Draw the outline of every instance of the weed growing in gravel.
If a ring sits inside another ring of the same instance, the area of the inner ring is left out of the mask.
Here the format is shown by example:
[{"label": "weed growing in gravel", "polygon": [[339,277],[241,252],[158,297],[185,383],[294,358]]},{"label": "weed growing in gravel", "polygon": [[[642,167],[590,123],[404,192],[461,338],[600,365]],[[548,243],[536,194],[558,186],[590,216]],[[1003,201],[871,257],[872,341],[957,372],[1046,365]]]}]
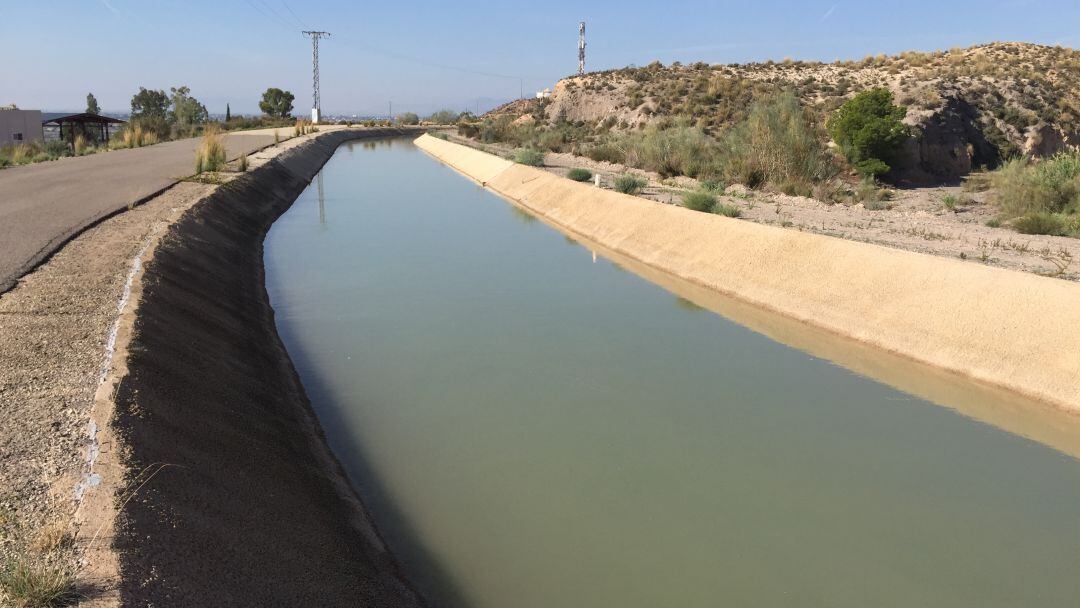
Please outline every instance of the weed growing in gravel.
[{"label": "weed growing in gravel", "polygon": [[633,175],[622,175],[614,179],[613,185],[615,190],[622,193],[632,195],[640,193],[646,186],[648,182],[644,179]]},{"label": "weed growing in gravel", "polygon": [[682,205],[687,208],[695,211],[706,212],[710,212],[717,203],[717,199],[715,195],[706,191],[691,191],[683,194],[682,199]]},{"label": "weed growing in gravel", "polygon": [[577,168],[572,168],[567,174],[567,178],[579,182],[586,182],[591,180],[593,176],[591,172],[585,169]]},{"label": "weed growing in gravel", "polygon": [[73,575],[64,568],[35,560],[23,555],[17,555],[8,559],[0,573],[0,590],[13,605],[19,608],[54,608],[72,605],[80,599],[75,591]]},{"label": "weed growing in gravel", "polygon": [[226,163],[226,151],[220,130],[212,126],[207,128],[195,154],[195,173],[199,174],[205,171],[219,171]]},{"label": "weed growing in gravel", "polygon": [[741,210],[736,206],[723,203],[718,203],[713,207],[712,211],[717,214],[732,218],[737,218],[741,216]]}]

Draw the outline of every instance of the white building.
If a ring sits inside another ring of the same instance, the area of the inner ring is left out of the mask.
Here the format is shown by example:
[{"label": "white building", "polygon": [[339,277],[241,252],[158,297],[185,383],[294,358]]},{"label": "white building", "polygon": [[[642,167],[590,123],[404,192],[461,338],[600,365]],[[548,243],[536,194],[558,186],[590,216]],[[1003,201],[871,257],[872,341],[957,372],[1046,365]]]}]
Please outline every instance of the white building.
[{"label": "white building", "polygon": [[550,88],[546,88],[541,91],[536,92],[536,99],[548,99],[552,97],[552,92]]},{"label": "white building", "polygon": [[21,110],[13,106],[0,106],[0,146],[16,143],[43,140],[42,113],[38,110]]}]

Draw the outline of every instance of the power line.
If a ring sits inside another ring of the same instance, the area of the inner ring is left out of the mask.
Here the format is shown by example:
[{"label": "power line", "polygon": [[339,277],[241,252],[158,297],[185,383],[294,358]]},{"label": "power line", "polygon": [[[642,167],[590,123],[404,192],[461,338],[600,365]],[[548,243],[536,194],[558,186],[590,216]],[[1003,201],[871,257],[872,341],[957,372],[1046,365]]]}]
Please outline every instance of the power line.
[{"label": "power line", "polygon": [[245,0],[246,3],[255,11],[267,20],[278,26],[291,31],[293,28],[286,23],[281,22],[279,19],[276,19],[270,15],[251,0]]},{"label": "power line", "polygon": [[295,22],[302,27],[304,27],[303,23],[296,14],[291,8],[285,0],[280,0],[282,4],[292,16]]}]

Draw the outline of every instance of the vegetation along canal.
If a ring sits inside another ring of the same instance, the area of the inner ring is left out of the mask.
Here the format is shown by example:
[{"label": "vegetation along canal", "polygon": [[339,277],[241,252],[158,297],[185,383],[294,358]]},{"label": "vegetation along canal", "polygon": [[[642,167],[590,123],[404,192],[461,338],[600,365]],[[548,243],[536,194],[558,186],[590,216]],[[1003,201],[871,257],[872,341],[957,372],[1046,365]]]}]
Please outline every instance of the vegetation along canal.
[{"label": "vegetation along canal", "polygon": [[266,248],[268,287],[281,333],[333,448],[410,577],[435,605],[488,607],[613,606],[1009,606],[1075,607],[1080,591],[1080,461],[1050,447],[984,424],[772,340],[680,298],[563,235],[422,153],[407,139],[346,143],[272,230]]}]

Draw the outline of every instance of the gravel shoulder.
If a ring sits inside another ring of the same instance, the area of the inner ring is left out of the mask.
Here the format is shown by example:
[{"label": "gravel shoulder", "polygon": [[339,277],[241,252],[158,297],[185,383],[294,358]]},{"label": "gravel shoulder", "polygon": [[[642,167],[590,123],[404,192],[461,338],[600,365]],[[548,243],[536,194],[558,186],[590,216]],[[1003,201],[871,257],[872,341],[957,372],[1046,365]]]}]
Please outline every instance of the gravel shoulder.
[{"label": "gravel shoulder", "polygon": [[[181,214],[210,193],[214,186],[183,182],[144,205],[110,219],[83,233],[10,291],[0,296],[0,408],[5,422],[0,431],[0,551],[5,561],[18,553],[32,552],[42,559],[72,570],[83,564],[79,544],[96,531],[79,526],[76,487],[85,476],[92,439],[89,426],[96,391],[108,359],[107,346],[131,264],[152,234],[177,220]],[[50,547],[40,547],[44,535],[56,535]]]}]

